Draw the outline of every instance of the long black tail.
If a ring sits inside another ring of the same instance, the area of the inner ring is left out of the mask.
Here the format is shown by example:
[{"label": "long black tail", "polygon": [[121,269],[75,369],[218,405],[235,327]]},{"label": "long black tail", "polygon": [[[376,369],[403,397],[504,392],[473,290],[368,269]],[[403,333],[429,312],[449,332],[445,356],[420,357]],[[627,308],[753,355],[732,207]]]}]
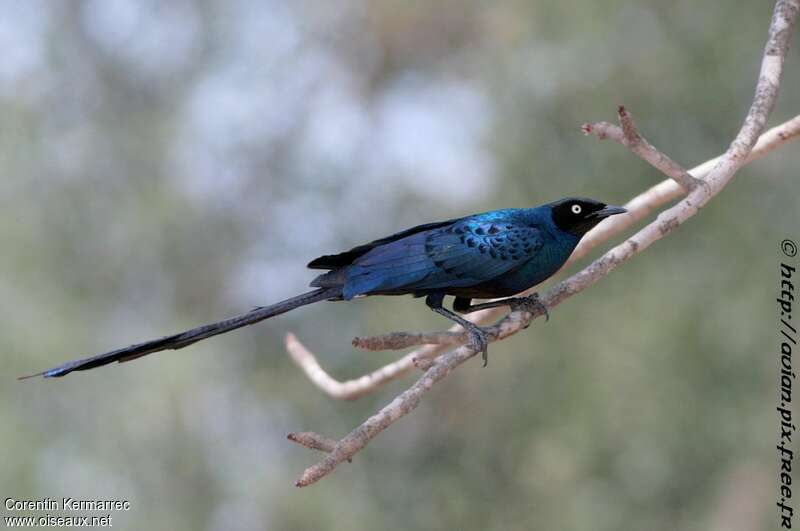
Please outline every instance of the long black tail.
[{"label": "long black tail", "polygon": [[234,330],[318,301],[340,298],[342,288],[322,288],[299,295],[266,307],[259,307],[247,313],[225,320],[191,329],[183,332],[148,341],[87,358],[71,361],[54,368],[38,373],[17,378],[21,380],[38,376],[51,377],[61,377],[73,371],[87,370],[114,362],[126,362],[152,353],[170,349],[180,349],[207,338]]}]

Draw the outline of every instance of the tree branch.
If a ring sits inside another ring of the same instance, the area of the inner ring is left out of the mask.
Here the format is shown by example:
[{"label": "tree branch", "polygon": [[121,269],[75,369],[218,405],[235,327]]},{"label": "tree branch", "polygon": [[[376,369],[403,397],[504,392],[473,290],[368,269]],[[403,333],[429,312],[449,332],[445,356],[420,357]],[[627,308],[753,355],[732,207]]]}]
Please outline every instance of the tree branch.
[{"label": "tree branch", "polygon": [[313,432],[292,432],[287,435],[287,439],[288,439],[307,448],[325,452],[332,452],[337,444],[337,441],[320,435]]},{"label": "tree branch", "polygon": [[401,350],[409,347],[428,344],[451,345],[459,345],[465,343],[467,338],[466,334],[462,331],[417,332],[407,332],[399,331],[376,336],[360,337],[355,337],[352,342],[353,346],[365,350],[377,351],[392,350]]},{"label": "tree branch", "polygon": [[[548,307],[552,307],[587,288],[628,260],[671,232],[695,214],[728,184],[738,169],[748,161],[776,100],[786,54],[800,4],[800,0],[778,0],[773,15],[754,98],[740,131],[726,152],[717,159],[704,180],[704,186],[694,186],[685,198],[672,207],[664,211],[652,222],[621,244],[613,248],[584,269],[549,290],[541,300]],[[422,376],[409,388],[337,443],[326,457],[306,470],[296,484],[300,487],[309,485],[331,473],[339,463],[351,457],[366,446],[372,438],[417,407],[425,393],[437,382],[443,379],[455,368],[476,354],[469,346],[462,346],[435,358]],[[497,334],[492,339],[501,339],[520,331],[542,312],[538,310],[530,314],[514,311],[494,325]],[[622,136],[630,143],[630,130]],[[405,360],[411,353],[395,363]]]},{"label": "tree branch", "polygon": [[595,134],[599,139],[611,138],[621,143],[635,154],[663,173],[670,177],[686,191],[691,191],[703,182],[699,179],[693,176],[669,157],[653,147],[640,133],[631,115],[622,104],[618,109],[618,115],[621,128],[607,122],[591,123],[585,123],[581,128],[586,135]]}]

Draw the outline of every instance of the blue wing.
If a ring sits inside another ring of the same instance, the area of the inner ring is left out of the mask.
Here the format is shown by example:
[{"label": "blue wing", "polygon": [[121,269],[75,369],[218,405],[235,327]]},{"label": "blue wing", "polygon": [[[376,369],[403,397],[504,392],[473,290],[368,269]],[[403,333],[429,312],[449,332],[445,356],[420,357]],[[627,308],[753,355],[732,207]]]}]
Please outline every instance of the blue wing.
[{"label": "blue wing", "polygon": [[407,237],[414,234],[439,228],[448,226],[464,218],[459,218],[438,222],[428,223],[416,226],[411,228],[351,249],[344,252],[332,255],[325,255],[317,258],[309,263],[307,267],[313,269],[335,269],[351,265],[358,257],[362,256],[375,248]]},{"label": "blue wing", "polygon": [[453,287],[467,287],[494,279],[523,265],[542,248],[544,241],[542,230],[520,220],[500,217],[490,220],[471,217],[456,221],[448,226],[425,231],[376,247],[358,258],[347,268],[343,295],[345,299],[364,294],[393,292],[404,293]]}]

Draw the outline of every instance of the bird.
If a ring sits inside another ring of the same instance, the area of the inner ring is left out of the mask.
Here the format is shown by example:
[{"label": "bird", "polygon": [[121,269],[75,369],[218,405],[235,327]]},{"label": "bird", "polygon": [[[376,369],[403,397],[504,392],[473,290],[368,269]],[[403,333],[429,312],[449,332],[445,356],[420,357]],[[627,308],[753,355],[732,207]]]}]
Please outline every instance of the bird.
[{"label": "bird", "polygon": [[[422,224],[337,254],[321,256],[309,262],[307,268],[327,271],[315,277],[309,285],[315,289],[268,306],[257,307],[248,312],[228,319],[90,357],[74,360],[44,371],[19,378],[24,379],[36,377],[55,378],[117,362],[127,362],[155,352],[180,349],[202,340],[271,318],[303,306],[322,301],[346,301],[367,296],[388,295],[410,295],[423,298],[430,309],[462,326],[474,351],[482,355],[484,366],[488,363],[488,336],[485,330],[460,315],[483,309],[506,306],[513,310],[547,310],[536,295],[514,296],[543,282],[559,270],[587,232],[608,217],[625,213],[627,209],[587,198],[569,197],[532,208],[514,208],[490,211],[442,221]],[[445,296],[454,296],[452,311],[444,307]],[[473,304],[473,299],[494,299],[489,302]]]}]

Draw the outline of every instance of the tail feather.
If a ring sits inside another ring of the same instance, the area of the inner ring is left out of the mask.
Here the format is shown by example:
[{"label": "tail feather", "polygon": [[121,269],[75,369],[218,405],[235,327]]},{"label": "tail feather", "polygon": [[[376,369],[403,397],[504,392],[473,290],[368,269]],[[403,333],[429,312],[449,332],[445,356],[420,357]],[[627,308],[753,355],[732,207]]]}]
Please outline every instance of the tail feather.
[{"label": "tail feather", "polygon": [[321,288],[285,300],[269,306],[256,308],[245,314],[214,323],[198,327],[179,333],[140,343],[91,357],[70,361],[54,368],[31,375],[19,377],[19,380],[40,376],[47,378],[64,376],[72,371],[87,370],[114,362],[126,362],[153,353],[165,350],[178,350],[201,340],[259,322],[302,306],[329,299],[338,299],[341,295],[341,288]]}]

